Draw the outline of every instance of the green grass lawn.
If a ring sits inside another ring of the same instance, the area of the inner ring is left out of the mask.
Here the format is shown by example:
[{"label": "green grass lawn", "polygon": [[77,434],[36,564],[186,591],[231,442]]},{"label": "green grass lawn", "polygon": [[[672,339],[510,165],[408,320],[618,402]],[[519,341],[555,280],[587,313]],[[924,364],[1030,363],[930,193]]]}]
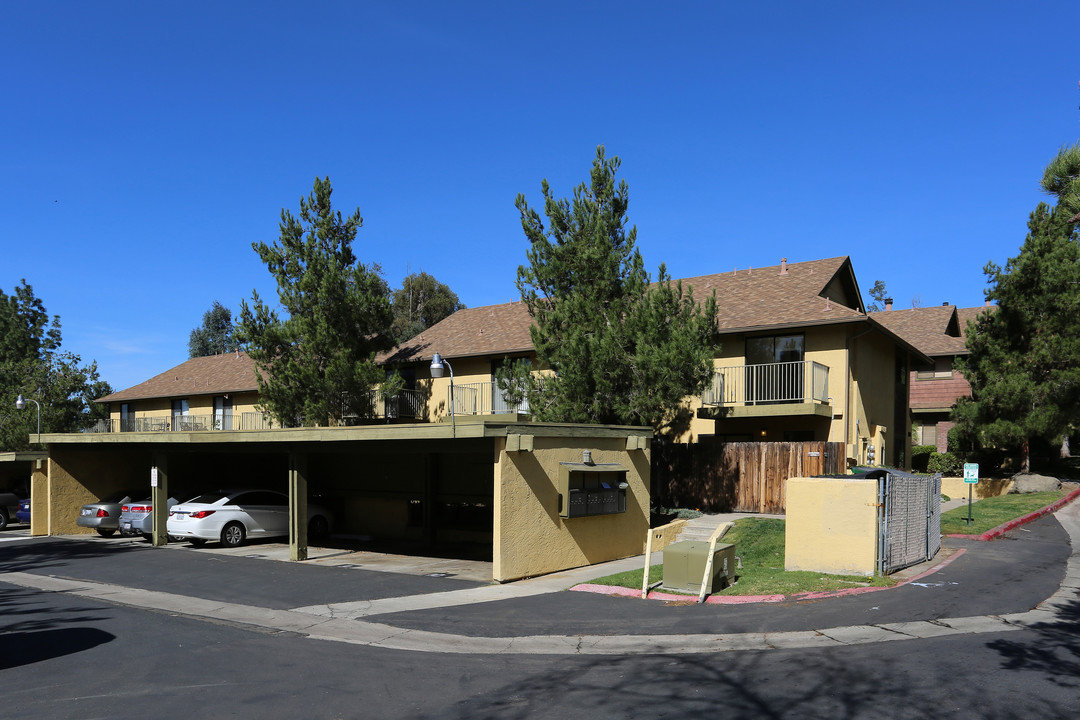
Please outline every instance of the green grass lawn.
[{"label": "green grass lawn", "polygon": [[981,534],[1010,521],[1051,504],[1066,495],[1064,491],[1007,495],[979,500],[971,505],[972,524],[967,525],[968,508],[966,504],[942,514],[941,520],[942,534]]},{"label": "green grass lawn", "polygon": [[[807,571],[788,572],[784,571],[785,525],[784,520],[759,518],[743,518],[736,521],[735,527],[722,538],[721,542],[736,544],[736,555],[742,560],[742,569],[736,570],[737,584],[713,594],[718,595],[764,595],[768,594],[789,595],[819,591],[827,591],[864,586],[893,586],[896,581],[886,577],[839,576]],[[643,568],[592,580],[594,584],[620,586],[640,589],[642,585]],[[663,579],[663,565],[652,565],[650,569],[650,584]]]},{"label": "green grass lawn", "polygon": [[[889,577],[842,576],[803,571],[785,572],[785,520],[757,518],[740,518],[720,542],[735,543],[737,556],[741,558],[742,568],[737,571],[737,584],[712,594],[717,595],[790,595],[812,592],[831,591],[862,586],[885,587],[895,585],[897,581]],[[979,534],[1053,503],[1065,495],[1063,491],[1020,495],[1010,495],[980,500],[972,507],[973,525],[966,525],[967,505],[942,514],[942,533]],[[597,584],[626,587],[639,590],[642,586],[643,568],[598,578],[590,582]],[[663,565],[652,565],[649,571],[650,585],[663,579]]]}]

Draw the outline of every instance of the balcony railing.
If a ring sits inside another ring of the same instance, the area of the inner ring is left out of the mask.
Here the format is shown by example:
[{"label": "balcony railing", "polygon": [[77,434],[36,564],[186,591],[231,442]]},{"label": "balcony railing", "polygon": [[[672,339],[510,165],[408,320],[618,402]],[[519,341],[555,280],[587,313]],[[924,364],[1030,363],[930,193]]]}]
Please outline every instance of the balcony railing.
[{"label": "balcony railing", "polygon": [[828,367],[813,361],[788,362],[719,368],[714,374],[712,384],[702,395],[702,404],[708,406],[724,406],[728,407],[770,404],[818,403],[828,403]]},{"label": "balcony railing", "polygon": [[426,394],[420,391],[406,389],[393,396],[383,400],[381,417],[388,419],[416,419],[425,417],[426,401]]},{"label": "balcony railing", "polygon": [[[453,387],[453,406],[455,415],[471,415],[510,414],[514,413],[525,414],[529,411],[528,400],[524,399],[519,403],[514,403],[507,400],[498,388],[496,381],[488,382],[457,384]],[[448,401],[450,391],[448,387]]]},{"label": "balcony railing", "polygon": [[205,415],[176,415],[100,420],[86,431],[94,433],[129,432],[178,432],[248,430],[262,430],[274,427],[269,415],[258,412],[245,412],[238,415],[230,413]]}]

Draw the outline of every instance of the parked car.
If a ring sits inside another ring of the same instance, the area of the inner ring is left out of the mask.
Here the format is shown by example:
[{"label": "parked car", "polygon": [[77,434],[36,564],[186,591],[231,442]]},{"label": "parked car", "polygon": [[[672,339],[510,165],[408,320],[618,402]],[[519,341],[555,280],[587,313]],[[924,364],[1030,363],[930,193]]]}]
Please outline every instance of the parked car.
[{"label": "parked car", "polygon": [[[173,506],[170,510],[166,529],[170,538],[190,541],[195,546],[216,540],[229,547],[237,547],[251,537],[289,536],[289,500],[286,494],[268,490],[239,490],[206,494]],[[331,529],[331,515],[324,507],[308,503],[308,535],[313,538],[328,535]]]},{"label": "parked car", "polygon": [[[150,538],[153,531],[153,508],[152,499],[147,499],[142,501],[126,503],[121,506],[121,513],[119,519],[119,528],[121,535],[128,536],[142,535],[143,537]],[[179,502],[174,498],[169,498],[166,505],[170,509]]]},{"label": "parked car", "polygon": [[15,517],[19,506],[19,500],[16,494],[9,492],[0,492],[0,530],[5,529],[13,517]]},{"label": "parked car", "polygon": [[28,498],[19,501],[19,507],[16,513],[17,522],[29,524],[31,521],[31,500]]},{"label": "parked car", "polygon": [[130,502],[132,495],[129,491],[121,491],[107,496],[98,502],[86,504],[81,507],[76,523],[80,527],[93,528],[100,536],[109,537],[118,531],[122,504]]}]

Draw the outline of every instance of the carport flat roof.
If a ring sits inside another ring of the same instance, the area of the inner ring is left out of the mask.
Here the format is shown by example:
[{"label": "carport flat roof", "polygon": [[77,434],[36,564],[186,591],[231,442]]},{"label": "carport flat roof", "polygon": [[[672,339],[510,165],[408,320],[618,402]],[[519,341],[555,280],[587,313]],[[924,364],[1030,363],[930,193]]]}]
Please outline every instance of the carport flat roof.
[{"label": "carport flat roof", "polygon": [[496,416],[482,417],[458,417],[454,425],[448,422],[432,423],[303,428],[262,430],[137,432],[109,433],[64,433],[42,434],[42,441],[49,445],[88,445],[145,444],[182,445],[186,444],[301,443],[467,439],[504,437],[511,434],[531,435],[538,437],[653,437],[651,427],[529,422]]}]

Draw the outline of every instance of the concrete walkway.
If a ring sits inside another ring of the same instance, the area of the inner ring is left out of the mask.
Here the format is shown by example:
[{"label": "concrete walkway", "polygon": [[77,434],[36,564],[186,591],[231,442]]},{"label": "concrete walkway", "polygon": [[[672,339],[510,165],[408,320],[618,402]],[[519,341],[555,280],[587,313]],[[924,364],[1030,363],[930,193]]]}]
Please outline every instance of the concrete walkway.
[{"label": "concrete walkway", "polygon": [[101,583],[20,572],[4,573],[0,581],[43,591],[59,592],[121,605],[155,610],[203,620],[305,635],[309,638],[402,650],[443,653],[574,655],[700,653],[798,648],[822,648],[967,634],[1008,632],[1065,620],[1064,611],[1074,612],[1080,593],[1080,503],[1074,501],[1054,514],[1071,538],[1072,549],[1063,581],[1057,591],[1031,611],[1001,615],[980,615],[911,622],[883,623],[814,628],[796,631],[715,634],[593,635],[530,635],[518,637],[480,637],[397,627],[364,619],[378,614],[408,610],[433,610],[457,605],[489,602],[556,592],[593,577],[626,568],[642,566],[644,558],[639,557],[503,585],[494,585],[449,592],[281,610]]}]

